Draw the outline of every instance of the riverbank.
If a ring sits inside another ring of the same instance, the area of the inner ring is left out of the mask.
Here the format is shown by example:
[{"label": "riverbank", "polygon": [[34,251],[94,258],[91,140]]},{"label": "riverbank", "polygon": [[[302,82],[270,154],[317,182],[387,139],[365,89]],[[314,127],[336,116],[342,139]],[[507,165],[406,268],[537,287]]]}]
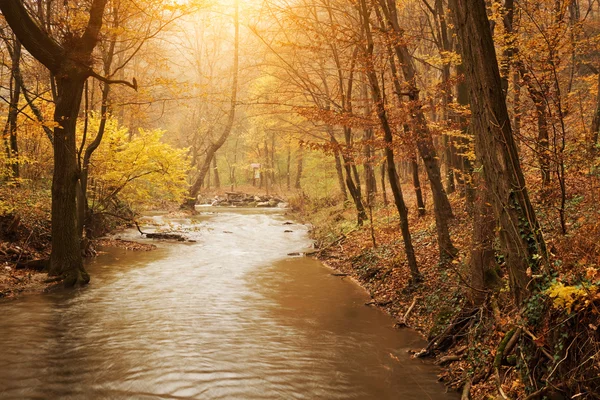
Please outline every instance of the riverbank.
[{"label": "riverbank", "polygon": [[[46,270],[51,248],[50,195],[49,191],[25,188],[5,188],[0,189],[0,196],[3,200],[0,204],[0,299],[13,299],[25,294],[48,292],[61,284],[49,278]],[[100,238],[91,240],[91,244],[88,248],[87,255],[93,257],[99,248],[106,247],[116,247],[134,251],[146,251],[154,249],[155,245],[123,240]],[[114,232],[123,228],[123,221],[115,220],[119,224],[111,225]]]},{"label": "riverbank", "polygon": [[[404,189],[410,210],[410,227],[418,263],[424,281],[416,284],[411,282],[396,210],[393,204],[385,206],[380,203],[371,210],[372,218],[361,227],[356,227],[356,214],[352,206],[330,198],[317,199],[297,198],[291,201],[298,218],[314,227],[312,233],[317,245],[317,255],[320,260],[337,271],[336,275],[354,278],[372,296],[368,306],[380,308],[393,317],[398,327],[410,327],[420,332],[429,342],[427,349],[415,349],[416,355],[434,356],[442,369],[440,377],[450,388],[463,394],[463,399],[482,399],[486,398],[537,399],[549,394],[562,399],[562,388],[579,385],[577,373],[581,382],[587,379],[590,394],[597,390],[598,365],[581,365],[577,360],[597,354],[597,311],[594,285],[588,296],[580,286],[581,297],[573,296],[575,277],[588,276],[590,282],[598,279],[597,260],[598,229],[595,221],[585,221],[576,215],[568,237],[559,235],[548,220],[542,220],[555,269],[551,278],[528,303],[524,311],[514,306],[500,263],[501,283],[482,306],[474,308],[469,303],[469,254],[473,220],[466,210],[464,199],[457,194],[450,196],[455,216],[450,227],[453,244],[462,251],[451,264],[440,267],[434,216],[430,210],[423,218],[418,215],[410,186]],[[569,365],[562,374],[554,374],[555,391],[545,389],[530,398],[535,377],[545,379],[541,372],[522,372],[526,367],[521,361],[524,356],[531,363],[550,364],[555,371]],[[579,212],[594,214],[594,205],[590,203]],[[569,344],[583,346],[574,352],[564,354]],[[551,296],[548,287],[566,288],[564,292],[556,291]],[[566,310],[560,301],[566,300],[573,307]]]},{"label": "riverbank", "polygon": [[[61,284],[48,277],[46,270],[51,248],[50,191],[23,187],[2,187],[0,191],[0,260],[0,298],[13,299],[21,295],[46,292]],[[96,226],[95,230],[109,235],[89,240],[84,256],[88,258],[93,257],[103,248],[113,247],[133,251],[150,251],[157,247],[152,244],[120,239],[118,233],[122,229],[134,227],[134,225],[126,220],[108,216],[100,219],[101,226]],[[204,194],[205,198],[222,206],[231,206],[241,202],[251,202],[253,207],[276,207],[283,202],[282,196],[265,194],[264,190],[246,186],[237,191],[228,193],[226,189],[215,190]],[[174,204],[167,212],[169,217],[189,216],[193,211],[183,210]],[[141,218],[138,222],[143,223],[145,219]]]}]

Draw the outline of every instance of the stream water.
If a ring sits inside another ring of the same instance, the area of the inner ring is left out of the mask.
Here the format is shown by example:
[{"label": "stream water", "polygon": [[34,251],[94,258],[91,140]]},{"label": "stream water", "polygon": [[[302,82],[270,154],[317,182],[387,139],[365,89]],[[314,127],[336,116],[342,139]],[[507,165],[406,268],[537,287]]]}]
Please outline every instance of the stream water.
[{"label": "stream water", "polygon": [[[0,399],[429,399],[457,399],[458,395],[445,393],[445,387],[436,381],[436,367],[408,357],[407,350],[424,344],[415,332],[391,328],[394,322],[381,312],[364,305],[369,296],[350,280],[332,276],[330,270],[311,258],[287,256],[293,252],[301,252],[311,246],[306,227],[298,224],[284,225],[285,217],[277,212],[235,211],[225,210],[217,213],[206,212],[192,219],[165,219],[160,216],[152,217],[156,223],[185,230],[194,243],[157,243],[158,249],[149,253],[110,249],[86,265],[92,277],[91,285],[78,290],[31,296],[0,304]],[[139,239],[139,233],[132,231],[122,234],[123,239]]]}]

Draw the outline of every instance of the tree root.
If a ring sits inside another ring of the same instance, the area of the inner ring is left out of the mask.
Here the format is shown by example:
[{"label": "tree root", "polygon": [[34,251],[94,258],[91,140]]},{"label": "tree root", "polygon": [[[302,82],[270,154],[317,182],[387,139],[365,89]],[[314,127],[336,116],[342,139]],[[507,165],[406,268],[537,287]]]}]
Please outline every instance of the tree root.
[{"label": "tree root", "polygon": [[431,340],[426,348],[422,351],[416,354],[416,357],[420,358],[434,355],[436,351],[442,351],[448,349],[460,337],[471,328],[479,311],[479,308],[466,309],[459,313],[443,332]]}]

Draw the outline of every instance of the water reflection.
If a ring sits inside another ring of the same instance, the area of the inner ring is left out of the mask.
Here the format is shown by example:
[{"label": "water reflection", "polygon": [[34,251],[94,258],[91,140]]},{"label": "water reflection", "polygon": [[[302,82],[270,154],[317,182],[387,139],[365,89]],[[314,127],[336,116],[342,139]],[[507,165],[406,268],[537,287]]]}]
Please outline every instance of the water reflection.
[{"label": "water reflection", "polygon": [[[406,349],[420,345],[418,337],[410,331],[393,329],[391,320],[380,312],[364,306],[366,294],[350,281],[332,277],[329,270],[310,258],[287,258],[287,253],[305,250],[310,244],[304,227],[299,225],[283,226],[284,217],[276,214],[238,213],[226,212],[197,218],[161,221],[182,224],[198,242],[187,244],[161,244],[158,250],[146,254],[113,250],[88,265],[94,281],[89,287],[77,291],[30,297],[2,304],[3,320],[0,326],[0,398],[29,399],[65,398],[70,399],[112,398],[161,399],[448,399],[457,397],[444,393],[444,387],[437,383],[433,367],[407,358]],[[129,232],[124,237],[134,237],[137,233]]]}]

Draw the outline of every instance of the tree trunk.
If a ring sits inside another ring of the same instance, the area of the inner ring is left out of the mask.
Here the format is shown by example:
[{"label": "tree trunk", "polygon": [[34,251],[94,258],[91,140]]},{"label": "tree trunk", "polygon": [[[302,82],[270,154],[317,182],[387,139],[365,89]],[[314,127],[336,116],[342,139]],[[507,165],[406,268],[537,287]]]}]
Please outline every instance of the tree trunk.
[{"label": "tree trunk", "polygon": [[297,191],[301,189],[301,181],[303,170],[303,154],[304,150],[302,146],[300,146],[297,153],[297,164],[295,182],[294,187]]},{"label": "tree trunk", "polygon": [[418,212],[418,216],[424,216],[426,211],[422,193],[419,175],[419,166],[415,157],[411,161],[413,184],[416,196]]},{"label": "tree trunk", "polygon": [[[475,190],[473,180],[473,168],[472,163],[468,156],[464,155],[459,155],[462,180],[464,182],[465,200],[465,210],[470,213],[474,210]],[[464,68],[462,64],[457,66],[457,74],[459,77],[456,90],[457,94],[457,101],[459,105],[467,107],[470,103],[469,94],[469,90],[464,75]],[[462,154],[471,152],[471,140],[466,136],[472,136],[472,134],[468,120],[465,116],[459,115],[456,119],[464,136],[459,139]]]},{"label": "tree trunk", "polygon": [[210,168],[211,161],[215,154],[224,144],[231,132],[235,119],[237,100],[239,68],[239,0],[235,0],[234,25],[234,51],[233,72],[231,100],[228,119],[224,128],[221,134],[216,142],[211,144],[207,150],[206,157],[189,191],[191,201],[195,201],[206,175]]},{"label": "tree trunk", "polygon": [[471,277],[471,286],[470,295],[472,303],[477,306],[481,305],[485,300],[488,289],[497,277],[495,270],[496,261],[493,243],[495,239],[496,221],[491,204],[492,204],[491,193],[486,187],[482,179],[478,179],[477,186],[477,197],[475,203],[473,226],[473,234],[470,265]]},{"label": "tree trunk", "polygon": [[386,170],[387,168],[386,161],[383,161],[381,165],[380,171],[381,179],[381,188],[384,206],[386,206],[387,207],[389,203],[387,195],[387,190],[385,182],[386,181],[385,176],[386,178]]},{"label": "tree trunk", "polygon": [[540,169],[542,184],[542,189],[547,188],[550,183],[551,174],[549,157],[550,153],[549,146],[549,138],[548,115],[544,98],[542,93],[530,90],[535,105],[538,130],[538,137],[536,143],[537,153]]},{"label": "tree trunk", "polygon": [[451,0],[449,4],[455,18],[455,25],[461,45],[462,59],[468,84],[470,88],[470,97],[476,154],[482,163],[487,188],[491,191],[491,198],[494,212],[500,226],[500,241],[509,271],[509,279],[512,293],[516,303],[520,305],[529,294],[527,271],[529,267],[533,273],[539,272],[539,259],[546,259],[546,250],[537,219],[529,198],[520,164],[502,88],[493,39],[491,34],[484,0]]},{"label": "tree trunk", "polygon": [[216,189],[220,189],[221,186],[219,174],[217,164],[217,160],[216,153],[213,157],[213,161],[212,162],[213,166],[214,180],[214,185]]},{"label": "tree trunk", "polygon": [[444,159],[446,170],[445,179],[446,193],[449,194],[454,193],[456,190],[454,168],[453,162],[454,158],[454,147],[453,140],[446,134],[443,135]]},{"label": "tree trunk", "polygon": [[10,55],[12,60],[11,73],[11,87],[12,89],[10,98],[9,111],[7,121],[7,126],[9,141],[9,146],[10,152],[9,157],[11,160],[11,166],[13,178],[17,179],[20,177],[19,164],[19,153],[17,137],[17,123],[19,111],[19,104],[21,95],[20,76],[21,44],[17,39],[14,39],[13,44],[13,49]]},{"label": "tree trunk", "polygon": [[597,82],[598,84],[597,89],[596,106],[590,130],[591,131],[589,147],[589,152],[592,157],[596,155],[598,151],[597,147],[598,139],[600,132],[600,69],[599,69]]},{"label": "tree trunk", "polygon": [[50,259],[49,276],[63,276],[65,286],[71,286],[88,283],[90,278],[84,267],[80,247],[80,236],[77,228],[76,201],[76,191],[78,179],[78,172],[76,142],[76,125],[86,77],[77,71],[71,71],[57,76],[57,85],[58,95],[55,107],[54,120],[59,122],[60,126],[54,128],[54,170],[52,186],[52,251]]},{"label": "tree trunk", "polygon": [[[377,185],[373,163],[374,153],[373,146],[374,134],[373,129],[370,127],[364,130],[363,141],[363,154],[365,158],[365,161],[363,165],[367,200],[368,206],[373,206],[375,201],[377,190]],[[361,83],[361,95],[364,99],[364,113],[367,118],[369,118],[372,112],[370,99],[368,95],[368,87],[366,82]]]},{"label": "tree trunk", "polygon": [[364,133],[365,144],[364,147],[364,152],[365,162],[363,167],[364,171],[365,183],[367,199],[367,204],[372,206],[374,202],[377,192],[377,184],[375,176],[375,172],[373,166],[373,148],[370,143],[374,138],[372,129],[366,129]]},{"label": "tree trunk", "polygon": [[[408,84],[408,98],[413,105],[411,113],[412,117],[412,129],[416,135],[417,148],[425,167],[432,191],[433,197],[434,212],[436,219],[437,238],[440,255],[440,262],[444,263],[454,258],[458,251],[453,245],[450,237],[448,221],[453,217],[451,206],[443,185],[438,159],[432,137],[428,127],[426,119],[420,105],[419,92],[416,86],[416,70],[411,56],[405,44],[396,44],[394,48],[396,57],[401,65],[404,77]],[[395,0],[379,0],[390,27],[398,35],[404,34],[399,25]],[[396,94],[401,103],[402,91],[395,65],[395,60],[390,57],[390,66]]]},{"label": "tree trunk", "polygon": [[366,35],[367,43],[365,51],[366,72],[371,88],[372,96],[376,109],[377,114],[384,132],[385,150],[387,165],[387,169],[390,185],[394,196],[395,204],[399,214],[400,220],[400,225],[404,243],[407,260],[413,281],[417,282],[422,280],[417,264],[410,231],[408,219],[408,210],[404,201],[395,164],[393,149],[393,136],[391,127],[389,123],[382,95],[373,60],[373,49],[374,45],[369,20],[369,14],[367,9],[366,0],[360,0],[359,4],[361,17],[364,30]]},{"label": "tree trunk", "polygon": [[[344,127],[344,134],[346,142],[346,152],[341,151],[341,155],[343,162],[343,168],[345,171],[345,184],[355,205],[357,212],[357,223],[360,227],[364,221],[367,220],[367,215],[362,200],[360,188],[355,182],[353,178],[353,173],[355,174],[352,168],[353,160],[345,153],[351,151],[351,128],[347,127]],[[334,148],[340,148],[339,144],[335,138],[334,131],[332,126],[328,126],[328,131]],[[343,195],[347,196],[345,190]],[[346,196],[344,200],[348,200]],[[343,180],[340,184],[343,184]]]},{"label": "tree trunk", "polygon": [[339,146],[336,140],[334,144],[333,143],[334,148],[333,154],[335,159],[335,166],[337,177],[339,187],[342,194],[343,200],[345,203],[348,199],[348,194],[346,188],[345,180],[344,178],[343,169],[340,152],[338,148]]},{"label": "tree trunk", "polygon": [[287,150],[286,169],[286,185],[287,191],[291,191],[291,144],[292,143],[288,142]]}]

